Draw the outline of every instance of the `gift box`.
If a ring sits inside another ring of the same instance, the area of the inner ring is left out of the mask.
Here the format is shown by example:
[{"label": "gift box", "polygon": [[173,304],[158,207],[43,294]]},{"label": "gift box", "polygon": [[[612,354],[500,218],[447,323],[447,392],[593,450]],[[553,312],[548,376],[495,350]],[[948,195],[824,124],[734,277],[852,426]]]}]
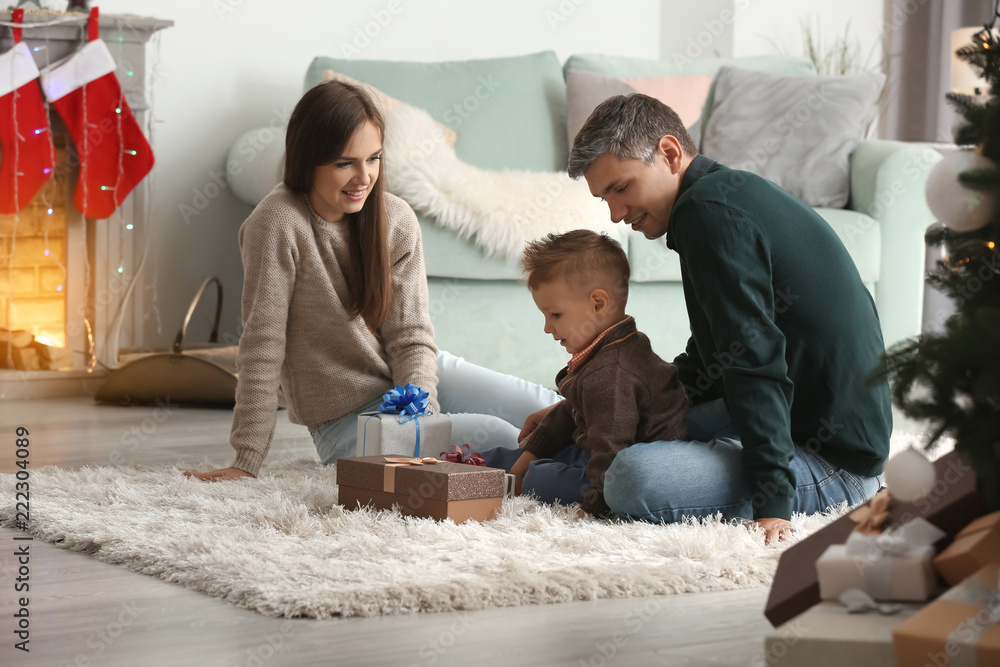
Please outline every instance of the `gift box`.
[{"label": "gift box", "polygon": [[377,509],[391,509],[397,505],[401,513],[440,520],[451,519],[457,523],[473,520],[484,521],[494,518],[499,514],[505,490],[505,471],[501,469],[439,461],[432,458],[418,458],[374,456],[339,459],[336,464],[337,483],[339,487],[339,502],[347,508],[371,506]]},{"label": "gift box", "polygon": [[959,667],[983,667],[1000,665],[1000,561],[995,561],[985,566],[898,626],[893,632],[893,642],[897,667],[924,667],[928,665]]},{"label": "gift box", "polygon": [[428,394],[415,385],[409,384],[404,387],[399,385],[385,394],[377,412],[365,412],[358,415],[356,456],[387,455],[414,457],[448,448],[451,443],[451,421],[445,417],[427,412]]},{"label": "gift box", "polygon": [[841,603],[822,601],[787,624],[777,627],[765,636],[764,653],[748,664],[772,667],[886,667],[895,665],[892,631],[923,607],[916,603],[902,603],[898,611],[890,615],[874,613],[851,613]]},{"label": "gift box", "polygon": [[1000,555],[1000,511],[976,519],[957,534],[952,544],[934,559],[934,565],[950,585],[956,585]]},{"label": "gift box", "polygon": [[[844,543],[862,519],[854,512],[840,518],[788,548],[780,557],[764,614],[775,627],[785,623],[819,602],[820,594],[816,562],[829,546]],[[886,524],[899,525],[915,517],[922,517],[952,536],[972,521],[986,514],[987,508],[977,491],[974,471],[953,451],[934,461],[937,481],[927,496],[912,503],[893,500],[886,512]]]},{"label": "gift box", "polygon": [[848,588],[860,588],[876,600],[919,601],[928,599],[936,586],[936,574],[931,562],[935,552],[933,544],[945,537],[945,533],[922,518],[916,518],[897,528],[890,529],[884,533],[870,534],[855,531],[850,534],[845,544],[829,546],[816,562],[816,567],[821,600],[837,600]]}]

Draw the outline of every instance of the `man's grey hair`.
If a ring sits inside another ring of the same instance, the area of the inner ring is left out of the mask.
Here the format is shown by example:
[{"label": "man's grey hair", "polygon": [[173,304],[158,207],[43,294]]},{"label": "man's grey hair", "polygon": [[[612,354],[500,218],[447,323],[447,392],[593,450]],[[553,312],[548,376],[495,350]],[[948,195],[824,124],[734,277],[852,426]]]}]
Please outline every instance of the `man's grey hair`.
[{"label": "man's grey hair", "polygon": [[677,114],[668,106],[652,97],[638,93],[611,97],[596,107],[574,139],[568,163],[568,173],[571,178],[578,180],[601,155],[611,153],[621,160],[638,159],[647,164],[653,164],[657,146],[662,136],[671,135],[677,138],[684,152],[691,156],[698,154],[697,147]]}]

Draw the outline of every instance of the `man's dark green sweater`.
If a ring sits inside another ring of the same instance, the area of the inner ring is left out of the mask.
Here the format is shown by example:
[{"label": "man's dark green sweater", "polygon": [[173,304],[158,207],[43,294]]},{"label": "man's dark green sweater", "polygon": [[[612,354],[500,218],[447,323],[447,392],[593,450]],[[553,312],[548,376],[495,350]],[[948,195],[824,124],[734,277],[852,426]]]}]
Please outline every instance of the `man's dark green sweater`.
[{"label": "man's dark green sweater", "polygon": [[886,383],[866,388],[863,377],[878,366],[884,347],[876,307],[853,261],[835,232],[812,208],[769,181],[748,172],[732,170],[698,154],[686,169],[668,224],[667,245],[680,255],[684,293],[692,332],[686,351],[674,360],[693,403],[722,397],[741,436],[743,466],[751,489],[754,518],[790,518],[797,482],[789,465],[797,444],[856,475],[873,476],[881,473],[888,454],[892,424],[890,392]]}]

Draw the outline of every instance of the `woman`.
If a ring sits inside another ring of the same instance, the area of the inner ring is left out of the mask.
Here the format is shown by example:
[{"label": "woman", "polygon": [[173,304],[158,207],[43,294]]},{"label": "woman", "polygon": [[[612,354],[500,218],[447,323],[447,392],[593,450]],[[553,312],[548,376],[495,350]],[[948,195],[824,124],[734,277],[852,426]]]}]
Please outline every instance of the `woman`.
[{"label": "woman", "polygon": [[531,383],[477,367],[434,347],[419,223],[409,205],[384,190],[382,178],[384,121],[372,98],[362,89],[334,80],[309,90],[295,107],[287,128],[284,178],[240,227],[239,240],[245,274],[242,301],[243,330],[237,364],[239,376],[230,442],[237,454],[232,467],[205,473],[184,472],[207,482],[257,475],[273,439],[279,383],[288,399],[290,421],[308,426],[323,464],[355,454],[357,414],[377,410],[382,394],[396,385],[415,384],[429,393],[429,410],[472,414],[451,414],[453,443],[468,443],[475,450],[496,446],[516,446],[518,434],[528,415],[559,400],[557,394]]}]

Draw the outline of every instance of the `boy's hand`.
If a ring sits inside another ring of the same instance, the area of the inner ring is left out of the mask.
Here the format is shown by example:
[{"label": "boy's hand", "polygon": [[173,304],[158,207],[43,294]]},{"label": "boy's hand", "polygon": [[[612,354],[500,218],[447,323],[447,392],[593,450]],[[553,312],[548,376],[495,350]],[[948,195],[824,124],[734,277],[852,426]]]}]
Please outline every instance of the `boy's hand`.
[{"label": "boy's hand", "polygon": [[526,440],[544,418],[559,402],[537,411],[528,416],[518,437],[518,442],[519,446],[523,447]]},{"label": "boy's hand", "polygon": [[529,468],[529,463],[539,458],[530,452],[524,451],[515,463],[511,468],[510,473],[515,476],[515,494],[520,496],[522,488],[522,481]]}]

